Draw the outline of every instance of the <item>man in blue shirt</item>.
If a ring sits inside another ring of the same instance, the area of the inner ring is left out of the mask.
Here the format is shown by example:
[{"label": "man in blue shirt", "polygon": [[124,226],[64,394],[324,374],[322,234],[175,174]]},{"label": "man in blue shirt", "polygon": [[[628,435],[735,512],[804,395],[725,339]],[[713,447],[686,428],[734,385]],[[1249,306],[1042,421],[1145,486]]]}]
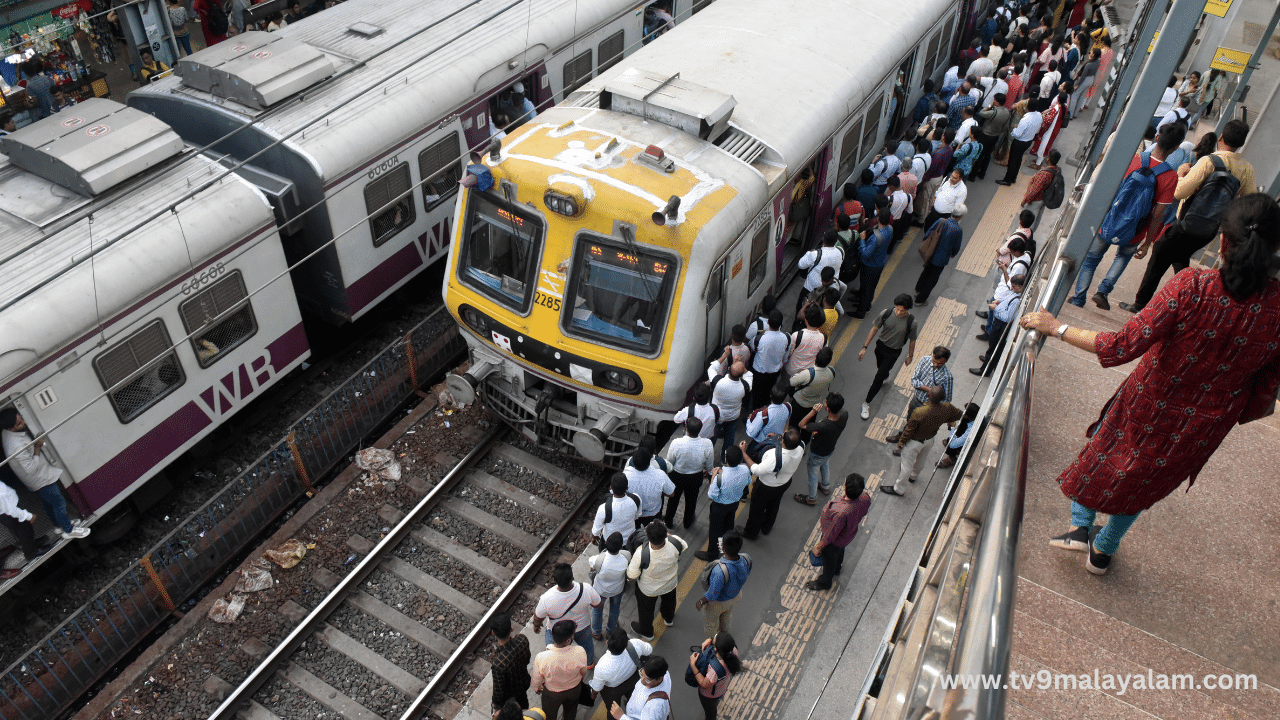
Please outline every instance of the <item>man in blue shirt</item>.
[{"label": "man in blue shirt", "polygon": [[913,112],[913,120],[917,125],[923,121],[932,111],[939,98],[934,92],[935,84],[931,78],[926,78],[923,85],[924,94],[918,102]]},{"label": "man in blue shirt", "polygon": [[916,284],[914,302],[919,305],[925,304],[949,261],[957,255],[961,249],[963,234],[959,221],[967,211],[966,206],[958,204],[953,210],[950,217],[937,220],[926,232],[926,238],[935,231],[939,233],[938,241],[932,256],[925,262]]},{"label": "man in blue shirt", "polygon": [[892,219],[891,213],[886,208],[878,213],[876,227],[869,231],[859,244],[861,261],[859,294],[857,303],[848,311],[851,316],[858,319],[864,318],[871,306],[874,292],[887,261],[887,250],[893,238]]},{"label": "man in blue shirt", "polygon": [[1025,281],[1025,275],[1018,275],[1010,278],[1010,289],[1012,293],[1000,301],[991,303],[991,329],[988,333],[989,351],[980,357],[981,367],[968,369],[973,375],[984,376],[995,366],[1006,339],[1006,328],[1017,316],[1017,311]]},{"label": "man in blue shirt", "polygon": [[768,315],[768,330],[756,337],[752,346],[752,369],[753,373],[752,388],[753,406],[760,407],[770,396],[770,390],[778,381],[779,374],[787,359],[791,346],[791,337],[782,331],[783,313],[775,307]]},{"label": "man in blue shirt", "polygon": [[709,539],[707,551],[695,551],[695,557],[704,561],[712,561],[721,557],[719,546],[720,538],[732,530],[737,508],[751,479],[749,468],[743,462],[743,454],[740,447],[731,445],[726,448],[724,465],[713,470],[708,493],[711,504],[709,515]]},{"label": "man in blue shirt", "polygon": [[749,556],[740,552],[744,538],[735,530],[730,530],[723,536],[722,547],[725,556],[714,563],[709,572],[709,586],[703,597],[699,598],[694,607],[704,613],[704,631],[709,638],[720,632],[727,632],[730,628],[733,607],[740,597],[741,591],[751,571],[751,560]]}]

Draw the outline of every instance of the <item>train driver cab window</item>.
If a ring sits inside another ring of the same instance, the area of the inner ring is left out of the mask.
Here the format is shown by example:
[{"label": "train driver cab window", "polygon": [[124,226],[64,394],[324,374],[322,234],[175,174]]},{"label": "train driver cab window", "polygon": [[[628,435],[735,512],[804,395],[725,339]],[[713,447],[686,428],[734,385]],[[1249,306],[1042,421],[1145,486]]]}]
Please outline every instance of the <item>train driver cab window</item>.
[{"label": "train driver cab window", "polygon": [[162,321],[157,319],[101,353],[93,360],[93,366],[121,422],[128,423],[185,383],[185,375]]},{"label": "train driver cab window", "polygon": [[256,319],[249,301],[241,272],[235,270],[181,304],[179,309],[183,324],[202,368],[207,368],[257,332]]},{"label": "train driver cab window", "polygon": [[366,185],[364,193],[374,247],[379,247],[414,222],[416,216],[414,199],[411,192],[412,184],[410,169],[408,163],[400,163]]},{"label": "train driver cab window", "polygon": [[578,239],[573,255],[574,259],[566,295],[567,310],[561,317],[562,326],[569,335],[588,337],[604,344],[652,354],[660,347],[678,268],[674,257],[592,235],[584,235]]},{"label": "train driver cab window", "polygon": [[522,313],[529,312],[536,278],[537,262],[545,231],[540,217],[521,206],[504,202],[491,195],[472,190],[469,195],[465,236],[466,240],[459,255],[458,277],[461,282],[510,308]]}]

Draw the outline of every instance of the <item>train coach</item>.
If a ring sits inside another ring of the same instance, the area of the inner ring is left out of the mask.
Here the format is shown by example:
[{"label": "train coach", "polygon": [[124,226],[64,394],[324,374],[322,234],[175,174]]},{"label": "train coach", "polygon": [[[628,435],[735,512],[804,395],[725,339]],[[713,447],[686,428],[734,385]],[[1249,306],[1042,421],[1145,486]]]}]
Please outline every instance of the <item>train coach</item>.
[{"label": "train coach", "polygon": [[309,357],[309,350],[270,203],[254,185],[226,171],[217,159],[191,151],[171,128],[147,114],[106,99],[92,99],[0,139],[0,339],[0,406],[18,409],[34,436],[46,436],[43,453],[63,470],[62,484],[83,517],[103,516],[243,405]]},{"label": "train coach", "polygon": [[[657,48],[647,47],[495,145],[482,161],[495,180],[491,190],[469,189],[462,198],[446,276],[446,304],[465,330],[473,362],[467,374],[450,376],[450,388],[464,402],[477,398],[529,438],[555,449],[614,466],[621,465],[642,437],[688,402],[688,393],[726,342],[729,328],[748,319],[768,291],[779,292],[822,228],[811,219],[829,217],[832,192],[869,163],[909,106],[907,90],[946,69],[959,6],[950,0],[888,5],[846,0],[819,0],[783,9],[767,0],[721,0],[670,33]],[[788,221],[792,188],[805,169],[816,178],[816,202],[807,220]]]},{"label": "train coach", "polygon": [[546,108],[622,58],[646,39],[646,7],[659,5],[679,19],[697,9],[687,0],[448,0],[352,0],[273,33],[249,32],[178,61],[174,75],[132,93],[128,103],[169,123],[190,143],[211,147],[248,164],[274,202],[302,306],[338,324],[357,318],[445,254],[451,236],[455,197],[467,152],[524,120],[524,108]]}]

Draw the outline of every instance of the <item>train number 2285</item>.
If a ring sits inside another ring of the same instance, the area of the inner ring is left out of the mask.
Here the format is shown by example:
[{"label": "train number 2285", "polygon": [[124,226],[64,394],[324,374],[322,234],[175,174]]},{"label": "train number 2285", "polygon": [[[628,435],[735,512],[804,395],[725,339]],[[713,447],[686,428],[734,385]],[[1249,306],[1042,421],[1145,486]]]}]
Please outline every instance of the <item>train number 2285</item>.
[{"label": "train number 2285", "polygon": [[535,292],[535,302],[538,304],[557,312],[561,310],[561,299],[539,292]]},{"label": "train number 2285", "polygon": [[181,284],[181,291],[183,295],[188,295],[226,272],[225,263],[221,261],[208,267]]}]

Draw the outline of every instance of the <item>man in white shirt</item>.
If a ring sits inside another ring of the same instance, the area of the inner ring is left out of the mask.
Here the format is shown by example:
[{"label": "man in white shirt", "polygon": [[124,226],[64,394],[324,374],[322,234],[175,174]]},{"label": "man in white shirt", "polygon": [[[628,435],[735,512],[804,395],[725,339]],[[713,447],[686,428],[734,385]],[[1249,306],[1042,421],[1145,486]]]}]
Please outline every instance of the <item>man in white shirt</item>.
[{"label": "man in white shirt", "polygon": [[639,496],[628,492],[628,477],[623,473],[614,473],[610,481],[612,496],[599,506],[595,515],[592,531],[592,536],[598,539],[601,543],[614,532],[621,533],[625,544],[635,530],[642,502]]},{"label": "man in white shirt", "polygon": [[768,315],[768,330],[756,337],[752,346],[753,398],[752,406],[761,407],[768,401],[770,389],[777,383],[780,372],[788,357],[791,344],[791,337],[780,330],[783,322],[783,313],[775,307]]},{"label": "man in white shirt", "polygon": [[1000,69],[994,77],[982,79],[980,81],[984,89],[984,98],[981,104],[982,109],[989,108],[994,103],[995,95],[998,94],[1007,95],[1008,91],[1008,84],[1006,80],[1010,69],[1006,67]]},{"label": "man in white shirt", "polygon": [[712,403],[719,411],[719,423],[715,430],[713,441],[723,440],[722,453],[735,443],[737,424],[745,402],[750,398],[750,383],[745,379],[746,365],[741,362],[734,362],[730,367],[727,375],[718,376],[711,381]]},{"label": "man in white shirt", "polygon": [[668,720],[672,717],[670,700],[671,680],[666,659],[652,654],[641,669],[639,681],[629,698],[625,709],[615,701],[609,708],[609,714],[615,720]]},{"label": "man in white shirt", "polygon": [[1058,68],[1058,64],[1057,60],[1050,60],[1048,67],[1048,71],[1041,78],[1039,87],[1040,91],[1039,98],[1051,98],[1057,94],[1057,88],[1062,79],[1062,75]]},{"label": "man in white shirt", "polygon": [[637,614],[639,619],[631,623],[632,630],[642,639],[650,643],[654,636],[654,618],[655,608],[659,609],[667,627],[673,626],[676,607],[677,573],[680,555],[688,549],[687,543],[677,536],[668,534],[666,524],[656,519],[645,528],[647,542],[635,551],[627,571],[628,578],[636,580]]},{"label": "man in white shirt", "polygon": [[674,495],[676,488],[667,473],[655,466],[653,452],[644,446],[637,448],[624,472],[628,481],[628,490],[641,498],[640,515],[636,522],[640,528],[655,519],[661,514],[664,497]]},{"label": "man in white shirt", "polygon": [[1011,133],[1011,140],[1007,168],[1005,175],[1001,180],[997,180],[997,184],[1008,186],[1015,183],[1020,172],[1023,158],[1027,150],[1031,145],[1043,122],[1043,116],[1039,109],[1040,105],[1035,101],[1028,103],[1029,109]]},{"label": "man in white shirt", "polygon": [[958,147],[968,140],[973,139],[972,132],[978,123],[976,116],[976,111],[974,106],[969,106],[962,110],[963,119],[956,131],[956,146]]},{"label": "man in white shirt", "polygon": [[607,634],[607,653],[603,655],[595,667],[589,684],[594,692],[600,696],[606,708],[611,708],[615,702],[619,702],[630,696],[639,680],[642,664],[639,658],[653,654],[653,649],[651,644],[638,639],[630,639],[625,630],[620,627],[616,627]]},{"label": "man in white shirt", "polygon": [[61,469],[54,467],[41,453],[46,439],[33,440],[27,431],[27,425],[21,415],[13,408],[7,408],[0,412],[0,437],[5,456],[9,458],[9,466],[28,489],[39,494],[48,514],[60,531],[63,539],[83,538],[90,534],[89,528],[79,527],[79,522],[73,523],[68,519],[65,500],[62,495],[59,481],[63,473]]},{"label": "man in white shirt", "polygon": [[1191,97],[1183,97],[1179,99],[1178,105],[1174,107],[1168,112],[1165,115],[1156,126],[1157,132],[1166,125],[1175,122],[1187,123],[1189,115],[1188,109],[1191,101]]},{"label": "man in white shirt", "polygon": [[[41,556],[53,548],[50,544],[43,542],[37,543],[34,534],[34,515],[19,506],[19,496],[9,484],[19,482],[6,463],[0,467],[0,472],[6,476],[0,483],[0,525],[6,528],[17,539],[23,557],[27,563]],[[4,571],[0,579],[7,579],[20,573],[21,566]]]},{"label": "man in white shirt", "polygon": [[1157,126],[1176,105],[1179,97],[1176,87],[1178,81],[1176,77],[1171,75],[1168,86],[1164,92],[1160,102],[1156,108],[1150,123],[1153,127]]},{"label": "man in white shirt", "polygon": [[[562,620],[572,621],[575,627],[573,640],[586,651],[589,665],[595,662],[595,649],[591,631],[591,611],[593,607],[601,607],[602,598],[591,585],[574,581],[572,565],[560,562],[554,567],[552,576],[556,586],[546,591],[540,598],[535,609],[533,625],[534,632],[541,632],[545,621],[550,620],[551,626]],[[553,645],[550,626],[545,633],[546,645]]]},{"label": "man in white shirt", "polygon": [[696,418],[690,418],[686,423],[686,435],[672,441],[667,451],[666,458],[671,467],[671,478],[678,491],[670,496],[665,513],[665,521],[668,526],[674,526],[675,515],[682,495],[685,501],[683,526],[686,530],[693,524],[697,499],[704,479],[709,476],[714,466],[714,446],[711,440],[700,435],[702,422]]},{"label": "man in white shirt", "polygon": [[956,168],[935,190],[933,206],[924,223],[924,228],[931,228],[936,220],[950,217],[952,212],[957,206],[964,205],[967,198],[967,187],[964,182],[963,172]]},{"label": "man in white shirt", "polygon": [[760,534],[769,535],[776,521],[779,505],[791,483],[792,476],[804,458],[804,446],[796,429],[791,427],[783,435],[781,445],[776,448],[767,449],[758,461],[746,453],[747,445],[745,440],[740,446],[744,453],[744,460],[755,479],[751,493],[750,509],[746,526],[739,532],[748,540],[756,540]]},{"label": "man in white shirt", "polygon": [[799,261],[799,269],[808,271],[802,289],[797,301],[796,310],[797,313],[807,300],[811,292],[821,284],[821,270],[826,267],[832,267],[838,273],[844,258],[843,252],[836,245],[838,235],[835,228],[829,228],[824,235],[822,246],[804,254]]},{"label": "man in white shirt", "polygon": [[989,77],[995,73],[995,64],[989,57],[984,55],[974,60],[970,65],[966,74],[975,76],[979,78]]},{"label": "man in white shirt", "polygon": [[715,428],[720,419],[719,409],[712,404],[712,392],[708,383],[699,383],[694,391],[694,403],[678,411],[673,418],[673,422],[677,425],[687,425],[688,420],[695,418],[700,420],[700,434],[693,433],[701,437],[709,439],[713,437]]}]

